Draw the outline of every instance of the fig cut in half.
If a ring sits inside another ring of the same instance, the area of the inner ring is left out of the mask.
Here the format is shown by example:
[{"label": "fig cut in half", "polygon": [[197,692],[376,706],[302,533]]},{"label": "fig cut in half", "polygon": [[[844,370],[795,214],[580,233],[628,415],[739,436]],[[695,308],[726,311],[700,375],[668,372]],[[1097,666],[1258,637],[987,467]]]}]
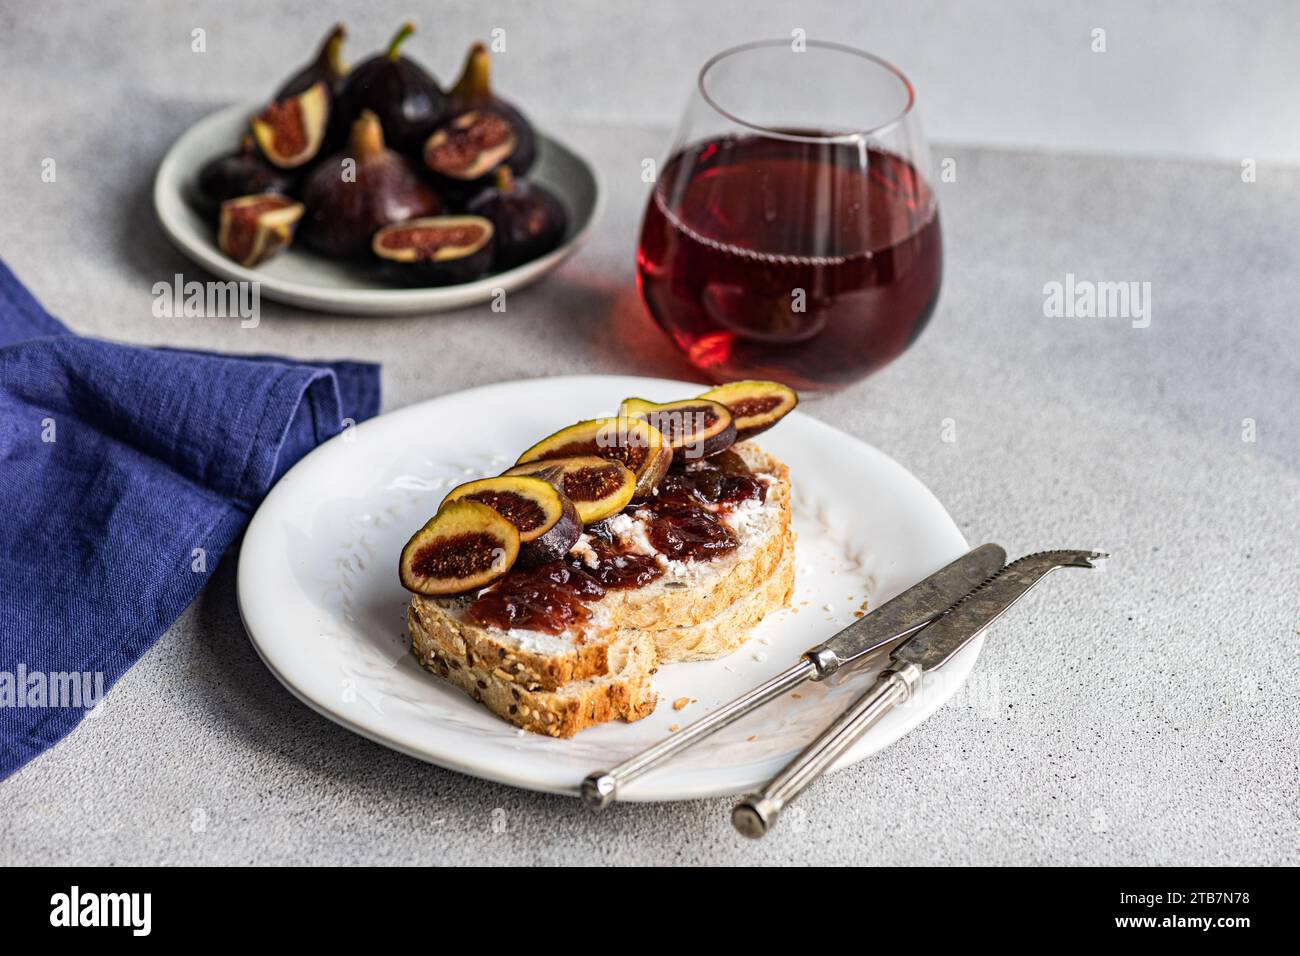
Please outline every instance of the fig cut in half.
[{"label": "fig cut in half", "polygon": [[287,197],[269,193],[263,193],[230,199],[221,204],[219,217],[218,246],[224,254],[244,267],[254,267],[266,261],[290,243],[296,227],[304,212],[303,205]]},{"label": "fig cut in half", "polygon": [[468,501],[484,504],[501,514],[517,528],[521,545],[518,558],[519,565],[532,566],[563,558],[578,540],[582,526],[575,504],[542,478],[523,476],[501,476],[467,482],[453,489],[444,500],[444,507],[453,502]]},{"label": "fig cut in half", "polygon": [[548,482],[560,490],[573,503],[584,526],[594,524],[622,511],[632,499],[636,488],[636,476],[621,462],[591,455],[530,462],[510,468],[503,474],[533,476]]},{"label": "fig cut in half", "polygon": [[723,384],[703,393],[699,398],[718,402],[726,406],[732,413],[737,433],[737,441],[745,440],[770,428],[796,407],[799,395],[792,389],[777,382],[767,381],[747,380]]},{"label": "fig cut in half", "polygon": [[480,277],[490,269],[495,245],[494,241],[495,231],[491,221],[479,216],[434,216],[409,220],[382,228],[373,237],[372,250],[376,256],[390,264],[394,273],[415,284],[440,285],[467,282]]},{"label": "fig cut in half", "polygon": [[517,461],[517,465],[543,460],[591,455],[620,462],[632,472],[636,480],[634,497],[643,498],[651,496],[665,475],[672,460],[672,451],[661,433],[646,421],[636,418],[612,417],[581,422],[558,431],[525,451]]},{"label": "fig cut in half", "polygon": [[250,120],[250,128],[259,150],[270,163],[281,169],[294,169],[304,165],[316,157],[324,140],[329,119],[331,95],[325,82],[319,80],[301,93],[271,102],[263,112]]},{"label": "fig cut in half", "polygon": [[519,142],[514,125],[504,113],[486,109],[466,111],[454,117],[432,133],[425,144],[423,154],[426,166],[434,172],[449,179],[464,182],[472,182],[482,179],[512,157]]},{"label": "fig cut in half", "polygon": [[635,397],[624,400],[619,410],[619,415],[648,421],[662,433],[678,460],[692,460],[712,456],[729,449],[736,439],[736,429],[731,411],[721,403],[706,399],[695,399],[666,403],[655,403]]},{"label": "fig cut in half", "polygon": [[491,80],[491,61],[487,47],[479,41],[470,46],[461,74],[449,92],[451,115],[459,115],[471,110],[486,111],[504,118],[512,127],[516,144],[514,151],[501,162],[510,164],[517,175],[523,176],[534,163],[536,155],[536,134],[531,124],[515,106],[495,94]]},{"label": "fig cut in half", "polygon": [[428,596],[445,596],[459,594],[485,586],[505,574],[515,564],[521,545],[519,532],[513,523],[488,505],[473,501],[454,501],[443,505],[435,516],[412,536],[402,551],[399,563],[399,575],[402,585],[409,591]]}]

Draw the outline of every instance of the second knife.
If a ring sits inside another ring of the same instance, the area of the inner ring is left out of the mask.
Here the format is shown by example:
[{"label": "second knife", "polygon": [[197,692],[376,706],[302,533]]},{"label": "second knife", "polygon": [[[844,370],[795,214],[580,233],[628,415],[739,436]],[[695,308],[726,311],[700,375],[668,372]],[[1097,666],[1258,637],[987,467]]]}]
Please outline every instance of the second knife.
[{"label": "second knife", "polygon": [[1007,557],[1004,549],[997,544],[985,544],[971,550],[803,654],[797,663],[758,687],[608,771],[598,771],[588,776],[580,786],[584,803],[595,809],[602,809],[615,799],[620,788],[687,748],[808,680],[820,681],[847,664],[854,663],[928,625],[960,599],[1002,567]]}]

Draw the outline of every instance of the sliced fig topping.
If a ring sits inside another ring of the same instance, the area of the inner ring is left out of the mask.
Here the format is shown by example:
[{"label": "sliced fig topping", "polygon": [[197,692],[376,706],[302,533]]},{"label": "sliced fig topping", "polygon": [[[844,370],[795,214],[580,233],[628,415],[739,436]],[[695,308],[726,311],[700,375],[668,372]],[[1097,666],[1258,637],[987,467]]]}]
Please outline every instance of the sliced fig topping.
[{"label": "sliced fig topping", "polygon": [[547,481],[532,476],[502,476],[472,481],[461,485],[451,491],[444,502],[471,501],[485,504],[507,519],[518,529],[521,546],[519,560],[520,566],[532,566],[556,560],[566,555],[577,541],[581,531],[581,523],[575,505]]},{"label": "sliced fig topping", "polygon": [[445,284],[471,281],[487,272],[491,264],[494,247],[494,228],[489,220],[476,216],[436,216],[410,220],[379,229],[372,241],[372,250],[376,256],[389,263],[409,280],[426,284]]},{"label": "sliced fig topping", "polygon": [[629,398],[624,400],[619,410],[619,415],[646,420],[661,432],[679,460],[697,459],[714,455],[726,450],[735,442],[736,432],[732,412],[722,403],[705,399],[695,399],[659,404],[638,398]]},{"label": "sliced fig topping", "polygon": [[510,118],[502,112],[486,108],[472,110],[459,114],[433,132],[424,146],[424,163],[435,173],[460,181],[473,181],[489,174],[514,154],[518,141],[515,127]]},{"label": "sliced fig topping", "polygon": [[644,420],[625,417],[612,417],[581,422],[558,431],[530,448],[521,455],[517,464],[551,459],[590,455],[621,462],[633,473],[636,479],[635,497],[647,497],[653,494],[672,460],[672,451],[659,431]]},{"label": "sliced fig topping", "polygon": [[259,149],[269,162],[282,169],[298,168],[316,157],[323,143],[329,119],[331,95],[325,82],[319,80],[301,93],[272,102],[263,112],[250,121],[250,128]]},{"label": "sliced fig topping", "polygon": [[583,526],[594,524],[623,510],[632,499],[636,486],[636,476],[621,462],[591,455],[532,462],[512,467],[506,471],[505,475],[531,475],[546,481],[556,487],[573,502]]},{"label": "sliced fig topping", "polygon": [[520,549],[520,535],[514,524],[488,505],[474,501],[453,501],[443,505],[435,516],[408,541],[401,554],[399,568],[401,583],[408,590],[428,596],[438,596],[458,594],[485,586],[503,575],[514,565]]},{"label": "sliced fig topping", "polygon": [[737,441],[748,439],[770,428],[797,406],[798,396],[794,390],[777,382],[752,380],[733,382],[718,386],[704,393],[698,397],[721,403],[731,410],[737,433]]},{"label": "sliced fig topping", "polygon": [[223,253],[241,265],[248,267],[256,266],[270,258],[291,242],[296,225],[303,215],[304,205],[283,196],[267,193],[229,199],[221,204],[218,235],[218,245]]}]

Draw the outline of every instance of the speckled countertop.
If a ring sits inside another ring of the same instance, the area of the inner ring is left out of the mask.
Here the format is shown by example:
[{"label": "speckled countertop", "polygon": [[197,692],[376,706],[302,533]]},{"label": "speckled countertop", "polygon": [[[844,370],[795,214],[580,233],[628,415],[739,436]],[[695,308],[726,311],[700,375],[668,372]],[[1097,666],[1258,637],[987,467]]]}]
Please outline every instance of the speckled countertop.
[{"label": "speckled countertop", "polygon": [[[958,181],[940,186],[948,258],[943,297],[930,329],[902,360],[858,387],[806,403],[806,410],[888,451],[935,491],[971,541],[1000,540],[1013,555],[1050,546],[1103,547],[1115,555],[1105,574],[1056,578],[1000,623],[976,666],[994,697],[954,702],[887,751],[822,781],[802,799],[808,825],[753,844],[728,826],[729,800],[625,806],[594,818],[570,800],[509,789],[428,766],[357,737],[299,705],[258,661],[236,614],[233,554],[207,590],[107,698],[103,712],[1,786],[0,837],[4,863],[1083,863],[1300,863],[1300,620],[1296,600],[1300,553],[1300,322],[1299,171],[1269,168],[1244,184],[1237,166],[951,149],[935,150],[957,160]],[[609,207],[589,247],[545,283],[513,297],[504,316],[475,309],[434,318],[378,320],[316,316],[266,302],[256,330],[218,319],[154,319],[152,283],[192,270],[155,227],[148,195],[155,165],[173,137],[221,102],[177,99],[156,67],[138,79],[111,65],[102,80],[149,114],[124,142],[114,114],[60,82],[44,83],[12,63],[0,69],[10,143],[1,161],[0,254],[53,312],[79,331],[136,342],[382,361],[387,409],[482,383],[579,371],[692,376],[643,318],[634,290],[632,252],[644,195],[638,163],[664,151],[665,129],[580,123],[567,136],[601,168]],[[1044,318],[1043,286],[1066,277],[1151,282],[1151,321]],[[41,158],[58,157],[58,184],[39,183]],[[38,99],[61,109],[15,109]]]}]

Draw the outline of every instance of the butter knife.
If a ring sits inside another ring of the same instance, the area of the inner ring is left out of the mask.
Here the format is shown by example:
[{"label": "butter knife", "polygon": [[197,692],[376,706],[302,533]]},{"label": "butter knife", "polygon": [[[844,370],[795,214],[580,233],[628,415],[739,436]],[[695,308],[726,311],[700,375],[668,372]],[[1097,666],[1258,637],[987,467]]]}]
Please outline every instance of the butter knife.
[{"label": "butter knife", "polygon": [[1093,568],[1105,555],[1099,552],[1075,550],[1053,550],[1026,556],[1003,568],[961,600],[949,612],[911,636],[892,650],[890,663],[864,695],[784,768],[762,791],[744,799],[733,808],[732,823],[739,832],[748,837],[761,837],[775,824],[782,810],[828,769],[866,731],[894,707],[921,692],[925,676],[946,663],[1054,569],[1065,567]]},{"label": "butter knife", "polygon": [[1003,548],[995,544],[985,544],[974,549],[838,632],[825,642],[806,651],[797,663],[763,684],[612,769],[593,773],[581,783],[582,800],[593,809],[602,809],[615,800],[621,788],[677,754],[808,680],[820,681],[846,665],[861,660],[877,650],[925,627],[994,573],[1007,559]]}]

